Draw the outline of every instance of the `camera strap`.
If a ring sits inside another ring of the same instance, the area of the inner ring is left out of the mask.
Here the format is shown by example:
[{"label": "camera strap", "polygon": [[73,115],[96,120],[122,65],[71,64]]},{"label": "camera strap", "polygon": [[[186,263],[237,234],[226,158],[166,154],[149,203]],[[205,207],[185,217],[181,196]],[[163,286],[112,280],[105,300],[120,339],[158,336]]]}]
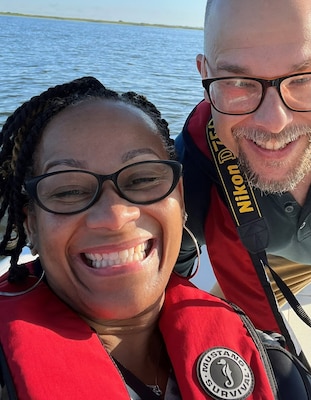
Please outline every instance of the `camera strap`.
[{"label": "camera strap", "polygon": [[221,184],[226,197],[227,203],[232,216],[236,224],[239,237],[251,256],[254,265],[262,283],[267,281],[265,267],[267,267],[280,290],[294,311],[302,321],[311,327],[311,320],[295,296],[287,285],[277,273],[269,266],[265,250],[268,246],[269,238],[268,228],[262,215],[254,193],[252,189],[245,181],[241,173],[237,164],[236,158],[230,150],[225,147],[217,136],[212,119],[211,118],[206,127],[206,137]]},{"label": "camera strap", "polygon": [[18,400],[13,381],[7,362],[4,353],[4,352],[2,347],[0,343],[0,395],[1,393],[1,387],[5,390],[7,391],[7,395],[9,400]]}]

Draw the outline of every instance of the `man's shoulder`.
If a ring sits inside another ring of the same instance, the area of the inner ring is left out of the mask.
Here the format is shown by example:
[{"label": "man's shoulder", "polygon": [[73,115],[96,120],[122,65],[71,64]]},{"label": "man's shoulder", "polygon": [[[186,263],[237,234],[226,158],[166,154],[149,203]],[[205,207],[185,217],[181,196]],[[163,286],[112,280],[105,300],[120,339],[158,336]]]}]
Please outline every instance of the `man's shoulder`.
[{"label": "man's shoulder", "polygon": [[199,102],[191,112],[188,117],[185,124],[184,129],[194,138],[199,135],[204,134],[206,126],[211,117],[211,109],[210,105],[207,101],[203,100]]},{"label": "man's shoulder", "polygon": [[[182,131],[175,140],[175,145],[178,157],[183,162],[185,161],[184,158],[186,152],[191,159],[199,160],[199,164],[204,163],[211,158],[210,152],[206,138],[206,127],[211,117],[210,105],[203,99],[192,111],[189,115],[183,127]],[[210,166],[204,164],[204,168],[209,168]]]}]

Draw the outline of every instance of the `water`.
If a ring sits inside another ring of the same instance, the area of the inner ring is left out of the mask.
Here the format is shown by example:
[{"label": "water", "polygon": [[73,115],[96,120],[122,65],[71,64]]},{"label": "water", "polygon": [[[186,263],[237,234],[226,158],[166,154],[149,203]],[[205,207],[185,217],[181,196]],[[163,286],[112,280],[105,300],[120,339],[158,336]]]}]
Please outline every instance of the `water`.
[{"label": "water", "polygon": [[[145,95],[161,110],[163,115],[168,120],[173,135],[179,133],[187,116],[197,102],[201,100],[203,92],[199,75],[196,69],[195,55],[202,52],[203,44],[203,31],[186,29],[162,28],[44,19],[0,16],[0,127],[6,119],[21,103],[51,86],[83,76],[90,75],[97,77],[104,84],[114,90],[121,91],[133,90]],[[211,268],[205,268],[209,263],[204,245],[200,271],[193,281],[199,286],[207,290],[211,288],[215,280]],[[0,265],[0,274],[9,267],[5,259]],[[308,337],[306,332],[304,337]]]},{"label": "water", "polygon": [[[145,95],[158,107],[170,125],[171,134],[174,136],[179,133],[190,111],[202,99],[203,91],[199,74],[196,68],[195,56],[203,50],[203,30],[150,27],[34,18],[22,17],[0,16],[0,127],[8,116],[23,102],[52,86],[83,76],[90,75],[94,76],[111,89],[122,92],[132,90]],[[201,268],[194,282],[206,289],[212,286],[214,279],[211,271]],[[205,251],[201,260],[203,266],[208,263]],[[3,268],[8,268],[6,263]]]},{"label": "water", "polygon": [[187,116],[195,104],[201,99],[203,94],[200,77],[197,71],[195,61],[196,54],[202,52],[203,42],[203,31],[199,30],[137,26],[21,17],[0,16],[0,40],[1,44],[0,65],[0,127],[5,120],[21,103],[51,86],[83,76],[90,75],[94,76],[111,89],[118,91],[133,90],[147,96],[161,111],[170,124],[172,136],[179,133]]}]

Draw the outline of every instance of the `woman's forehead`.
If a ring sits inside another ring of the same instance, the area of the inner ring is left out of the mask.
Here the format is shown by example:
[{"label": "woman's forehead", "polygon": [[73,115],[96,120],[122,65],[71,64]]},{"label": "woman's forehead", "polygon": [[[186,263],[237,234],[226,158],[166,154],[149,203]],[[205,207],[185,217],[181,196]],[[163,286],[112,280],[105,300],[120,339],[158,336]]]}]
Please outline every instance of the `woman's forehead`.
[{"label": "woman's forehead", "polygon": [[148,148],[152,152],[162,158],[166,155],[163,143],[153,121],[140,110],[126,104],[110,102],[108,103],[99,101],[94,103],[87,103],[68,108],[56,116],[46,127],[36,152],[36,169],[45,169],[45,166],[63,159],[74,159],[89,163],[89,165],[99,164],[103,166],[109,164],[112,158],[122,162],[123,155],[132,149],[143,149]]},{"label": "woman's forehead", "polygon": [[79,116],[83,115],[82,120],[88,122],[92,118],[102,119],[105,118],[109,122],[118,122],[118,119],[127,118],[131,118],[131,121],[138,120],[144,120],[152,123],[153,127],[154,124],[150,116],[140,108],[132,104],[118,100],[101,98],[96,98],[92,99],[88,99],[72,105],[70,105],[53,117],[50,122],[49,125],[61,119],[68,120],[74,124],[76,119],[80,121]]},{"label": "woman's forehead", "polygon": [[[150,116],[138,108],[131,105],[117,101],[97,99],[81,103],[70,106],[63,110],[52,118],[45,128],[42,135],[43,140],[51,140],[55,141],[57,138],[61,139],[65,137],[76,139],[84,133],[90,135],[95,132],[100,136],[109,136],[110,131],[119,134],[125,134],[129,135],[137,130],[141,131],[141,134],[157,133],[158,129]],[[116,140],[119,138],[115,137],[112,139]]]}]

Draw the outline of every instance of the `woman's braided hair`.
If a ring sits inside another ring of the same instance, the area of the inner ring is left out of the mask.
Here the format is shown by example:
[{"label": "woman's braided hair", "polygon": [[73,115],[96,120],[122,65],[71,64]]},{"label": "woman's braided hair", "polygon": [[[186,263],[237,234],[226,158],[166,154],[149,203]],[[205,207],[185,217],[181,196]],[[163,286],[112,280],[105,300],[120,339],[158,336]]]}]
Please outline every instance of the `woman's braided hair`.
[{"label": "woman's braided hair", "polygon": [[98,98],[102,98],[131,104],[146,113],[154,122],[170,158],[175,158],[173,141],[169,135],[168,125],[157,108],[143,96],[133,92],[128,92],[121,94],[108,89],[93,77],[85,77],[63,84],[52,87],[21,105],[7,120],[4,125],[0,137],[0,224],[7,224],[0,245],[0,255],[11,256],[11,266],[9,272],[9,278],[11,282],[22,280],[28,275],[28,269],[17,264],[20,255],[27,239],[23,224],[25,219],[23,208],[27,202],[27,198],[23,192],[23,185],[25,178],[31,176],[32,172],[34,154],[43,132],[48,122],[58,113],[71,105]]}]

